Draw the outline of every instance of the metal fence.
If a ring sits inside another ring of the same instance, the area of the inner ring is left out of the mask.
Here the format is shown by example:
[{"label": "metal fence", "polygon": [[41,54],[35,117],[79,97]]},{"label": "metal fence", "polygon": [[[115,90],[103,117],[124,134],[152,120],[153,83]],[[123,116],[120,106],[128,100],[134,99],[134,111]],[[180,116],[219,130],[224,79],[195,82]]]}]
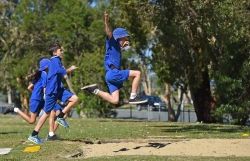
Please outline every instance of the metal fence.
[{"label": "metal fence", "polygon": [[[118,109],[116,110],[117,114],[116,118],[129,119],[135,119],[153,121],[169,121],[169,115],[168,111],[157,111],[143,110],[139,111],[131,107],[130,109]],[[180,122],[196,122],[197,120],[196,113],[192,110],[186,109],[188,110],[183,109],[185,110],[181,110],[180,114],[177,121]],[[177,113],[176,109],[175,112],[176,113]]]}]

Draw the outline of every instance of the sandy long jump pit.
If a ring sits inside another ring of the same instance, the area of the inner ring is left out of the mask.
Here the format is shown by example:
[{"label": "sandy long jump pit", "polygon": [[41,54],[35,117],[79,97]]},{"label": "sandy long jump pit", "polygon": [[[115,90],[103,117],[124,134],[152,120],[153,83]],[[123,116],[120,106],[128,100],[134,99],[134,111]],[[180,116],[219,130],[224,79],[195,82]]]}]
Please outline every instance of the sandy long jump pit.
[{"label": "sandy long jump pit", "polygon": [[182,156],[213,156],[217,157],[230,156],[250,156],[249,150],[250,148],[250,139],[202,139],[180,140],[175,140],[153,139],[136,139],[118,140],[100,141],[96,144],[86,144],[82,146],[83,154],[81,155],[85,158],[94,157],[110,156],[127,155],[150,155],[171,156],[175,155]]}]

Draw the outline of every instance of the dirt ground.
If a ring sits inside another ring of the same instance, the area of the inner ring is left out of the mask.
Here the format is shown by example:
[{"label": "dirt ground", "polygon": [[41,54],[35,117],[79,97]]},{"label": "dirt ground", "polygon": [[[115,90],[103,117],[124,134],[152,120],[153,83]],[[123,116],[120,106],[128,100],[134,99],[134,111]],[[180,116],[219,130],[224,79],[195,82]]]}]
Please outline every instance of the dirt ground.
[{"label": "dirt ground", "polygon": [[83,153],[84,158],[95,157],[109,156],[126,155],[155,155],[166,156],[170,155],[172,156],[176,155],[181,156],[213,156],[217,157],[228,156],[250,156],[249,150],[250,142],[249,136],[245,139],[203,139],[181,140],[174,140],[154,139],[132,140],[116,140],[104,141],[106,142],[100,141],[99,143],[91,144],[86,144],[82,147]]}]

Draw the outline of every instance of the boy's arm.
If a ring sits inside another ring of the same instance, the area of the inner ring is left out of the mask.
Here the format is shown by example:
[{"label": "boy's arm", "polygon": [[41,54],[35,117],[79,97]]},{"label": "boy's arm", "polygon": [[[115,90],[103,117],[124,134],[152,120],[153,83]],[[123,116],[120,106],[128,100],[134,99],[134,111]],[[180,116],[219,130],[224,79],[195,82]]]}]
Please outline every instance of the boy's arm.
[{"label": "boy's arm", "polygon": [[32,92],[34,87],[34,84],[31,83],[27,88],[30,92]]},{"label": "boy's arm", "polygon": [[111,32],[108,24],[109,16],[108,18],[108,14],[105,10],[104,14],[105,22],[106,35],[107,34],[109,40],[112,36],[112,32]]},{"label": "boy's arm", "polygon": [[66,74],[67,74],[76,69],[77,67],[74,65],[71,66],[71,67],[66,70]]}]

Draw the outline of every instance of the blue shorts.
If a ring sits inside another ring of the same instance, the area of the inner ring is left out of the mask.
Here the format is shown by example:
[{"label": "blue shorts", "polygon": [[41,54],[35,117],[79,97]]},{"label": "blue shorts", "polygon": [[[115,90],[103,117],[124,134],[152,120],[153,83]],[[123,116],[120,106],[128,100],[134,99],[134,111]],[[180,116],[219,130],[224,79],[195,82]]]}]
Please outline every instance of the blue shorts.
[{"label": "blue shorts", "polygon": [[123,83],[128,80],[129,75],[130,71],[128,70],[124,70],[112,69],[107,72],[105,77],[107,85],[108,85],[109,91],[111,95],[115,90],[117,90],[118,88],[118,90],[122,88],[123,87]]},{"label": "blue shorts", "polygon": [[59,94],[57,98],[57,100],[62,100],[60,101],[66,102],[69,98],[73,96],[74,94],[64,88],[63,88]]},{"label": "blue shorts", "polygon": [[66,102],[69,98],[73,96],[74,94],[64,88],[57,94],[51,94],[47,95],[46,93],[46,97],[44,109],[45,112],[51,112],[56,106],[57,99],[58,100],[63,100],[61,101]]},{"label": "blue shorts", "polygon": [[45,101],[44,100],[40,101],[42,100],[38,100],[30,99],[30,111],[33,113],[41,112],[40,111],[43,107],[44,109],[44,105]]},{"label": "blue shorts", "polygon": [[56,104],[54,108],[55,113],[58,109],[59,110],[62,111],[63,109],[63,107],[57,103]]}]

